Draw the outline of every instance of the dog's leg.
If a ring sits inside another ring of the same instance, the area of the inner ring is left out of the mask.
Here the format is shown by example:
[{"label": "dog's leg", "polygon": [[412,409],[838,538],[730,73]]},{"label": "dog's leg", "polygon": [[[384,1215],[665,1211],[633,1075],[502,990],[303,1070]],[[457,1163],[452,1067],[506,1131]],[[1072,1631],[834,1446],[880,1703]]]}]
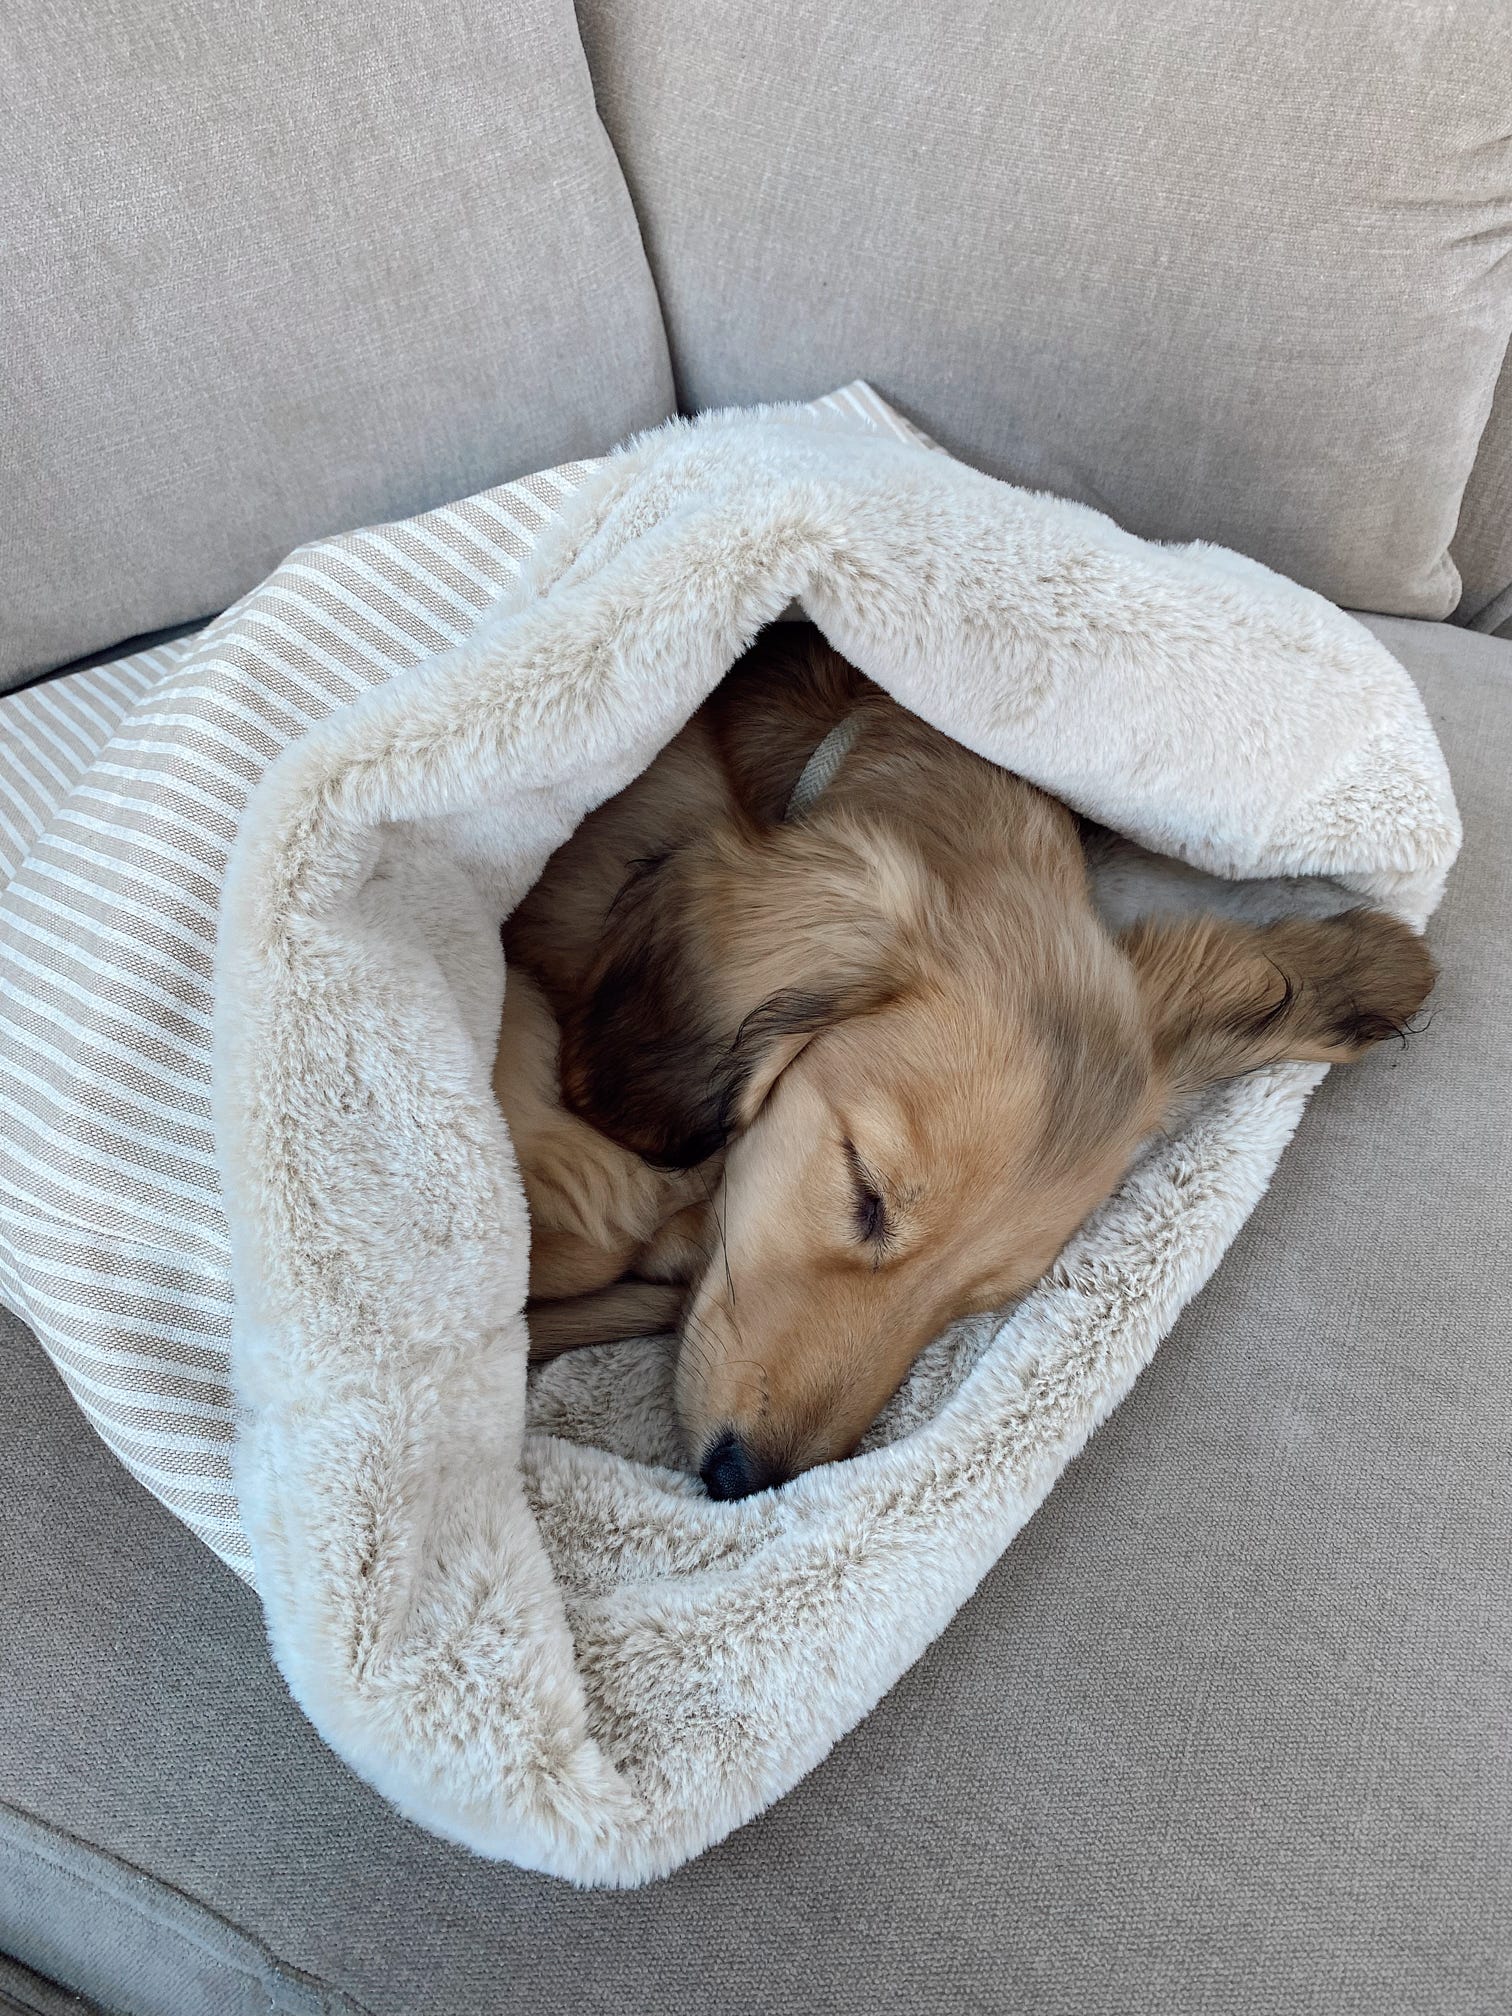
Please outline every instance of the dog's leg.
[{"label": "dog's leg", "polygon": [[699,1277],[710,1261],[713,1249],[714,1211],[712,1205],[701,1199],[675,1212],[650,1238],[631,1263],[636,1278],[655,1283],[688,1283]]},{"label": "dog's leg", "polygon": [[687,1294],[682,1286],[627,1280],[592,1293],[565,1300],[529,1303],[526,1312],[532,1362],[548,1360],[578,1348],[667,1332],[680,1322]]},{"label": "dog's leg", "polygon": [[517,968],[510,970],[493,1084],[514,1143],[531,1217],[530,1293],[535,1298],[575,1297],[608,1287],[626,1273],[643,1245],[690,1194],[690,1177],[659,1171],[562,1107],[557,1077],[558,1033],[545,996],[530,975]]}]

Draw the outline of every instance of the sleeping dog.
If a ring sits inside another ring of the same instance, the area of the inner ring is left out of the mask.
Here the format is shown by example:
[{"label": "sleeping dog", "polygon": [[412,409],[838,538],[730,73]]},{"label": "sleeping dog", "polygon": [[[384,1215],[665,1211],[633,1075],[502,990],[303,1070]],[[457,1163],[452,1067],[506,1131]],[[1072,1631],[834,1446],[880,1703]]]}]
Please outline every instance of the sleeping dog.
[{"label": "sleeping dog", "polygon": [[1404,1027],[1429,993],[1434,969],[1421,940],[1388,916],[1360,909],[1256,924],[1199,913],[1109,926],[1097,910],[1086,829],[1063,804],[955,743],[891,701],[805,625],[769,630],[645,774],[585,821],[505,928],[508,986],[495,1084],[519,1157],[533,1227],[529,1315],[533,1356],[681,1325],[675,1399],[690,1453],[713,1497],[743,1497],[852,1450],[924,1345],[954,1318],[1007,1304],[1041,1276],[1154,1131],[1170,1125],[1206,1086],[1282,1059],[1346,1062]]}]

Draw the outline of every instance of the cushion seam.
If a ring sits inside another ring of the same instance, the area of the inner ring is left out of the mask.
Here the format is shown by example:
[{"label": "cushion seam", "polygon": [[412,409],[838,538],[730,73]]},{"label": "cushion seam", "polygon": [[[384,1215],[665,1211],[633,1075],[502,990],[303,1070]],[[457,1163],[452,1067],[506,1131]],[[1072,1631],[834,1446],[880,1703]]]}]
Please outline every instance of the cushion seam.
[{"label": "cushion seam", "polygon": [[[9,1849],[58,1871],[124,1908],[159,1936],[166,1934],[223,1965],[262,1991],[269,2011],[281,2013],[289,2006],[270,1992],[282,1981],[305,1997],[319,1995],[325,2016],[370,2016],[370,2012],[341,1991],[277,1957],[262,1941],[191,1894],[31,1811],[0,1800],[0,1852]],[[232,1955],[194,1924],[167,1923],[130,1892],[133,1879],[171,1902],[178,1911],[206,1920],[228,1939],[242,1943],[259,1957],[255,1968]]]}]

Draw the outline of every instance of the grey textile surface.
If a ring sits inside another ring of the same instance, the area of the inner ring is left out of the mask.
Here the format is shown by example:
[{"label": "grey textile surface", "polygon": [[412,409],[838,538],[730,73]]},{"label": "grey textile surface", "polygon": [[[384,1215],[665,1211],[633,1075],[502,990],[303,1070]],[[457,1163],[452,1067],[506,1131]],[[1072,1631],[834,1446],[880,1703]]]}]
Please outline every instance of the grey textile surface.
[{"label": "grey textile surface", "polygon": [[100,2006],[69,1990],[61,1988],[15,1962],[0,1955],[0,2016],[101,2016]]},{"label": "grey textile surface", "polygon": [[[120,1469],[75,1413],[36,1345],[10,1324],[0,1364],[11,1444],[0,1534],[0,1800],[143,1871],[226,1920],[279,1962],[379,2016],[576,2016],[590,2010],[808,2016],[880,2010],[1034,2010],[1037,2016],[1491,2016],[1512,2004],[1512,1601],[1506,1577],[1512,1471],[1512,1257],[1504,1205],[1512,1180],[1512,845],[1512,646],[1447,626],[1373,625],[1419,679],[1457,780],[1468,840],[1433,933],[1445,970],[1425,1034],[1326,1083],[1255,1217],[1133,1393],[938,1644],[813,1777],[761,1819],[665,1883],[629,1894],[585,1894],[448,1848],[398,1818],[318,1744],[272,1672],[254,1599]],[[70,1936],[89,1950],[72,1889],[59,1891],[49,1966]],[[155,2016],[203,2016],[202,1996],[116,2003]]]},{"label": "grey textile surface", "polygon": [[367,0],[358,8],[311,9],[293,0],[96,0],[85,8],[17,0],[0,11],[0,406],[0,690],[28,673],[226,606],[303,539],[416,510],[610,445],[670,411],[671,381],[660,315],[630,201],[597,114],[569,0]]},{"label": "grey textile surface", "polygon": [[1507,113],[1512,17],[1503,0],[1413,8],[1362,0],[1080,0],[960,0],[945,9],[889,0],[838,10],[827,0],[755,9],[741,0],[577,0],[598,100],[629,182],[660,291],[684,408],[809,395],[860,375],[953,452],[993,473],[1095,503],[1138,534],[1228,543],[1356,608],[1442,617],[1460,595],[1447,551],[1512,321],[1512,141]]},{"label": "grey textile surface", "polygon": [[0,1807],[0,1934],[45,1978],[61,1978],[107,2007],[151,2011],[177,2009],[203,2016],[362,2016],[349,2000],[280,1963],[234,1927],[164,1883],[5,1805]]},{"label": "grey textile surface", "polygon": [[1466,491],[1452,552],[1462,578],[1462,598],[1454,618],[1475,629],[1512,637],[1512,355],[1509,351]]}]

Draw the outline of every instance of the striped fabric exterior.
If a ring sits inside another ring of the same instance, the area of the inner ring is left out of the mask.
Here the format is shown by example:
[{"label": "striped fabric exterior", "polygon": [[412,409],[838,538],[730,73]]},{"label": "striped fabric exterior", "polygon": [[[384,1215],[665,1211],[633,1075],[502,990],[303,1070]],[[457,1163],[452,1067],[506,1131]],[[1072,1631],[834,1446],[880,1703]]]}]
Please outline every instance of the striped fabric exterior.
[{"label": "striped fabric exterior", "polygon": [[[243,1578],[253,1579],[231,1473],[236,1420],[229,1375],[233,1291],[210,1108],[211,1009],[218,894],[244,802],[270,761],[328,713],[459,641],[516,575],[537,538],[596,465],[577,463],[529,477],[411,520],[302,547],[262,585],[194,637],[0,698],[0,1298],[30,1324],[92,1425],[130,1471]],[[815,402],[816,409],[920,443],[925,439],[860,383]]]}]

